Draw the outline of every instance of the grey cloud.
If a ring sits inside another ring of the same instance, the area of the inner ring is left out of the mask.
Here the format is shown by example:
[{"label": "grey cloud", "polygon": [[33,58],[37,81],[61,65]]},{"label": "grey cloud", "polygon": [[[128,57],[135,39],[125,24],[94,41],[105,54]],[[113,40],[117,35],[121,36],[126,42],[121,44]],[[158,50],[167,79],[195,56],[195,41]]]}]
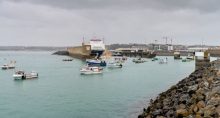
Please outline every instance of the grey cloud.
[{"label": "grey cloud", "polygon": [[175,10],[190,9],[197,10],[201,12],[213,12],[219,10],[220,8],[219,6],[220,2],[219,0],[12,0],[10,1],[19,2],[27,2],[39,4],[54,6],[56,7],[70,9],[123,9],[127,10],[134,9],[150,9],[163,11],[163,10],[167,11],[166,10],[170,11]]},{"label": "grey cloud", "polygon": [[156,38],[161,43],[165,43],[162,39],[163,36],[173,37],[174,43],[191,44],[200,44],[201,40],[213,45],[220,44],[219,24],[220,16],[220,12],[216,6],[218,5],[216,0],[210,0],[206,3],[205,0],[177,0],[156,0],[110,0],[106,1],[102,0],[61,0],[0,0],[0,34],[2,38],[0,40],[0,45],[80,45],[82,36],[84,36],[88,39],[95,34],[99,37],[105,37],[107,43],[152,43]]}]

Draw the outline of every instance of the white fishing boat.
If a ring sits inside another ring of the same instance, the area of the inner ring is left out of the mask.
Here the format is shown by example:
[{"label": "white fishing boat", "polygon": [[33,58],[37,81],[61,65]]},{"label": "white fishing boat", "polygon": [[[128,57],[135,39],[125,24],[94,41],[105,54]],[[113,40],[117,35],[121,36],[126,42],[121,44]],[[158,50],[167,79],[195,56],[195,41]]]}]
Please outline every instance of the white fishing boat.
[{"label": "white fishing boat", "polygon": [[122,68],[123,64],[122,66],[122,63],[113,62],[109,62],[107,65],[108,68]]},{"label": "white fishing boat", "polygon": [[23,71],[16,71],[14,75],[13,73],[13,78],[16,80],[21,80],[26,79],[25,72]]},{"label": "white fishing boat", "polygon": [[29,79],[38,78],[38,73],[34,71],[33,71],[30,73],[26,74],[26,79]]},{"label": "white fishing boat", "polygon": [[12,63],[8,64],[8,69],[14,69],[15,67],[15,63]]},{"label": "white fishing boat", "polygon": [[113,59],[117,62],[124,63],[127,59],[128,58],[124,56],[122,57],[116,57]]},{"label": "white fishing boat", "polygon": [[17,62],[14,61],[12,61],[8,64],[4,64],[1,68],[4,70],[10,69],[14,69],[15,67],[15,63]]},{"label": "white fishing boat", "polygon": [[8,65],[6,64],[4,64],[4,65],[0,67],[4,70],[8,69]]},{"label": "white fishing boat", "polygon": [[91,67],[88,66],[84,67],[80,70],[81,74],[86,75],[97,74],[101,74],[103,69],[99,67]]},{"label": "white fishing boat", "polygon": [[159,64],[167,64],[168,63],[168,59],[166,58],[164,59],[159,59]]},{"label": "white fishing boat", "polygon": [[186,59],[193,60],[194,60],[194,55],[188,54],[188,57],[187,55]]}]

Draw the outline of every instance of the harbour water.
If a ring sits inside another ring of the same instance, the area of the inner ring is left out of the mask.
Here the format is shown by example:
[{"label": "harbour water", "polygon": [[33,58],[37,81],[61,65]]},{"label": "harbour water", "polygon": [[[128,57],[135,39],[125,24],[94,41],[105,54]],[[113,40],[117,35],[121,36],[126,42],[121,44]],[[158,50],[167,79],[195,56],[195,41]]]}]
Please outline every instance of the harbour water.
[{"label": "harbour water", "polygon": [[75,59],[71,62],[64,62],[61,60],[68,57],[51,55],[52,52],[20,52],[4,51],[0,53],[0,64],[4,64],[12,60],[16,60],[16,69],[22,69],[26,71],[36,70],[39,74],[39,78],[35,79],[19,81],[14,81],[12,75],[15,70],[0,70],[0,116],[6,118],[121,118],[136,117],[142,110],[144,106],[143,105],[148,102],[149,99],[154,97],[161,92],[164,91],[194,71],[195,61],[187,62],[181,62],[181,60],[173,60],[173,57],[168,57],[168,64],[158,64],[158,61],[153,62],[149,59],[147,63],[139,64],[135,64],[129,59],[124,65],[122,69],[109,69],[105,68],[103,75],[80,75],[79,70],[85,63],[80,60]]}]

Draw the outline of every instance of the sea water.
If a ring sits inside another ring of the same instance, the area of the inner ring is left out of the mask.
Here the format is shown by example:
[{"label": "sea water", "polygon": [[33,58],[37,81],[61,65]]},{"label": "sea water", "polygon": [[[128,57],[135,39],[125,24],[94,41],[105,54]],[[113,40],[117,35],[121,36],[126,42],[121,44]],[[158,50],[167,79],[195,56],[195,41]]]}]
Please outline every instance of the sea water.
[{"label": "sea water", "polygon": [[[112,69],[104,68],[103,74],[97,75],[80,75],[80,69],[86,62],[76,59],[70,62],[65,62],[61,60],[70,57],[51,55],[52,52],[32,52],[28,51],[24,52],[20,51],[2,51],[0,54],[0,64],[8,63],[12,60],[16,60],[16,69],[12,70],[0,70],[0,116],[3,118],[128,118],[137,117],[137,116],[147,104],[149,100],[165,90],[187,76],[194,71],[195,65],[195,61],[187,62],[183,62],[180,60],[174,60],[173,57],[168,57],[168,64],[159,64],[158,61],[151,61],[149,58],[147,62],[138,64],[133,63],[131,57],[126,61],[121,69]],[[27,72],[36,71],[40,74],[38,79],[23,80],[21,81],[15,81],[12,76],[15,70],[23,70]],[[162,59],[166,57],[158,57]]]}]

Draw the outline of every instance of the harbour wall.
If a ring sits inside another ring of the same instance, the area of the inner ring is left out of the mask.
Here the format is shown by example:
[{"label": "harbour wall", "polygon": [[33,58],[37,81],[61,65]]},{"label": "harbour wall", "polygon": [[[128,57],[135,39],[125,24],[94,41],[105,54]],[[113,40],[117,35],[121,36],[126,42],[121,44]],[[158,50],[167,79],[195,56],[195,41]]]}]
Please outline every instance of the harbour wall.
[{"label": "harbour wall", "polygon": [[89,45],[82,45],[84,46],[79,46],[75,47],[67,48],[67,50],[69,54],[69,56],[71,56],[75,58],[81,58],[79,59],[84,58],[90,58],[91,48],[91,46]]},{"label": "harbour wall", "polygon": [[[174,56],[174,52],[176,51],[155,51],[158,57],[159,56]],[[185,51],[184,52],[180,52],[180,55],[183,56],[188,56],[189,52]]]},{"label": "harbour wall", "polygon": [[217,61],[211,62],[209,67],[205,67],[199,68],[196,70],[194,72],[184,79],[180,81],[175,85],[171,86],[167,91],[161,93],[153,100],[151,99],[149,104],[148,107],[143,109],[143,113],[137,117],[140,118],[193,118],[219,118],[220,116],[220,70],[219,72],[220,66],[220,62],[218,59]]},{"label": "harbour wall", "polygon": [[[157,56],[174,56],[174,52],[176,51],[156,51]],[[216,50],[218,49],[214,50],[208,50],[208,51],[210,54],[210,56],[215,57],[220,57],[220,50]],[[180,54],[182,56],[188,56],[189,52],[187,51],[181,51]]]},{"label": "harbour wall", "polygon": [[209,52],[211,56],[216,57],[220,57],[220,49],[211,49],[213,50],[208,50],[208,52]]}]

